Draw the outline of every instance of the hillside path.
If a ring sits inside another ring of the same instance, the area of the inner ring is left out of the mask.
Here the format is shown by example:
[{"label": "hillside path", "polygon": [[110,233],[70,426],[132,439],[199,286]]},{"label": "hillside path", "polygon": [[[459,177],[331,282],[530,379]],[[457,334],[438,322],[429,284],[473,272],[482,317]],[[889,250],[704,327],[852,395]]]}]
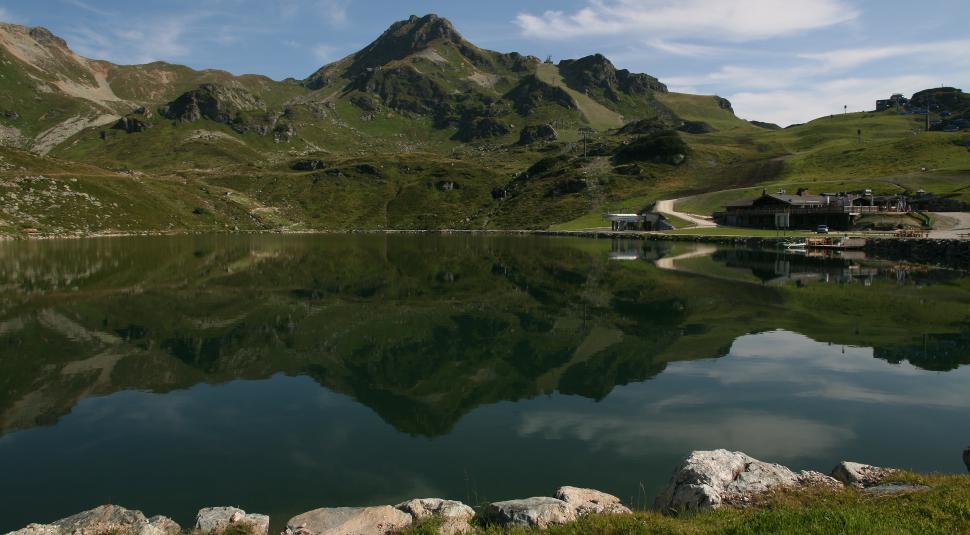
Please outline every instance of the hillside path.
[{"label": "hillside path", "polygon": [[682,199],[657,200],[655,207],[655,211],[662,214],[672,216],[692,223],[695,227],[702,228],[709,228],[718,226],[711,219],[696,215],[678,212],[674,208],[677,202],[681,201]]},{"label": "hillside path", "polygon": [[933,239],[967,239],[970,234],[970,213],[966,212],[947,212],[943,213],[932,213],[933,216],[941,220],[947,220],[956,221],[950,228],[930,231],[929,237]]}]

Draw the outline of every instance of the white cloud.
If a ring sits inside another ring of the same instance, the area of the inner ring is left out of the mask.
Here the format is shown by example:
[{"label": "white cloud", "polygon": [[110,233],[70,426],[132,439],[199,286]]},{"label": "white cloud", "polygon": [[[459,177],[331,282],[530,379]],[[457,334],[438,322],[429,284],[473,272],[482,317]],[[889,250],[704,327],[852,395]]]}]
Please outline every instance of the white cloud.
[{"label": "white cloud", "polygon": [[311,50],[315,58],[319,61],[327,63],[334,61],[335,57],[336,47],[322,43],[314,46]]},{"label": "white cloud", "polygon": [[547,11],[540,15],[520,13],[515,20],[525,36],[542,39],[563,40],[584,36],[628,35],[646,32],[667,37],[694,37],[701,35],[733,41],[747,41],[794,34],[835,25],[855,19],[859,13],[841,0],[801,0],[797,7],[775,0],[686,0],[674,3],[663,0],[588,0],[588,6],[570,14],[559,11]]},{"label": "white cloud", "polygon": [[318,17],[330,26],[344,26],[348,21],[348,11],[349,0],[277,0],[277,11],[282,18],[291,19],[308,13]]},{"label": "white cloud", "polygon": [[[772,57],[775,66],[727,65],[708,73],[665,77],[664,80],[673,91],[696,93],[716,92],[730,99],[739,116],[787,125],[841,112],[846,105],[850,111],[873,110],[876,100],[897,92],[907,94],[944,84],[959,86],[968,82],[967,74],[970,70],[970,39],[911,44],[899,44],[875,47],[840,49],[822,52],[794,54],[787,58]],[[873,65],[866,71],[867,65],[888,60],[886,64]],[[944,79],[934,72],[948,73]]]},{"label": "white cloud", "polygon": [[846,105],[849,111],[862,111],[874,109],[876,100],[894,93],[910,94],[940,84],[940,80],[930,75],[904,75],[892,77],[864,77],[813,82],[806,82],[802,87],[764,91],[744,91],[727,95],[739,116],[787,125],[842,112]]},{"label": "white cloud", "polygon": [[112,16],[116,14],[113,12],[98,8],[92,5],[81,0],[63,0],[66,4],[72,5],[86,11],[102,16]]},{"label": "white cloud", "polygon": [[680,56],[693,57],[707,57],[719,55],[723,53],[723,49],[716,47],[707,46],[678,42],[668,41],[658,38],[647,43],[648,46],[669,54]]},{"label": "white cloud", "polygon": [[956,63],[965,64],[970,63],[970,40],[957,40],[875,47],[836,50],[820,53],[812,53],[800,54],[800,58],[818,61],[820,65],[833,70],[854,68],[870,62],[894,58],[910,57],[922,64],[931,63]]},{"label": "white cloud", "polygon": [[760,458],[778,461],[820,455],[833,451],[856,436],[851,429],[797,417],[759,412],[736,412],[712,410],[709,415],[686,418],[681,414],[655,416],[639,415],[632,417],[593,417],[587,414],[555,411],[528,412],[523,414],[517,430],[519,435],[525,437],[537,436],[549,440],[569,438],[589,443],[593,449],[632,458],[655,454],[645,444],[654,449],[683,450],[686,443],[689,449],[725,448],[745,452]]},{"label": "white cloud", "polygon": [[316,8],[318,12],[324,19],[328,23],[335,26],[342,26],[346,24],[348,20],[347,10],[348,4],[348,0],[318,0],[316,3]]},{"label": "white cloud", "polygon": [[151,32],[145,33],[138,30],[127,30],[121,29],[105,31],[100,31],[84,26],[76,27],[68,36],[69,44],[81,54],[96,59],[103,59],[122,64],[141,64],[155,61],[176,59],[188,56],[191,52],[191,48],[185,41],[185,35],[189,28],[188,22],[182,19],[174,18],[156,21]]}]

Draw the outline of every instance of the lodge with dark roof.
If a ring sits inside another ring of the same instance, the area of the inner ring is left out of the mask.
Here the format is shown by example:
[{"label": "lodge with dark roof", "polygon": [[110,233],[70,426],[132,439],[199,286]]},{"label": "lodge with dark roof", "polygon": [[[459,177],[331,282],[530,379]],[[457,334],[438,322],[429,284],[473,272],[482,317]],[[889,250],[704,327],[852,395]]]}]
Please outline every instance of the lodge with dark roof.
[{"label": "lodge with dark roof", "polygon": [[820,225],[825,225],[834,230],[848,230],[858,218],[865,214],[884,212],[889,213],[905,213],[909,210],[906,198],[898,195],[878,196],[868,193],[863,195],[844,193],[825,193],[818,195],[811,195],[805,190],[800,190],[794,195],[781,192],[770,194],[765,190],[759,198],[729,204],[725,206],[725,211],[714,213],[714,219],[718,224],[730,226],[772,229],[813,229]]}]

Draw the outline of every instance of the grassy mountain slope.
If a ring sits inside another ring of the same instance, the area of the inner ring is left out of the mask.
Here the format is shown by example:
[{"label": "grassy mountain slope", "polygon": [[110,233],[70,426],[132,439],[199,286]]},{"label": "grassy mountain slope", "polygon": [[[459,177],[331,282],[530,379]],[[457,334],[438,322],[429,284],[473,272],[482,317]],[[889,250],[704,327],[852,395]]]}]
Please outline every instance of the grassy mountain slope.
[{"label": "grassy mountain slope", "polygon": [[[149,218],[134,218],[128,228],[146,230],[205,228],[526,228],[599,226],[604,209],[641,209],[662,198],[736,188],[841,181],[847,184],[879,181],[904,189],[926,189],[963,196],[970,163],[961,133],[913,134],[925,118],[888,112],[828,117],[787,129],[765,129],[736,117],[728,101],[720,97],[671,93],[654,77],[617,69],[601,54],[550,65],[530,56],[484,50],[465,40],[449,21],[430,15],[401,20],[361,51],[322,68],[303,80],[276,81],[257,75],[237,76],[218,70],[199,71],[162,62],[127,67],[80,57],[47,30],[0,23],[0,145],[53,156],[68,170],[77,162],[99,169],[94,175],[111,177],[116,189],[166,184],[150,193],[165,197],[156,205],[212,214],[209,220],[183,216],[184,210]],[[18,213],[1,223],[8,233],[37,226],[41,232],[113,230],[98,219],[53,224],[39,214]],[[921,96],[940,119],[952,108],[947,125],[962,117],[962,93],[955,90]],[[3,172],[10,178],[25,177],[45,166],[39,158]],[[106,198],[81,214],[95,214],[115,201]],[[223,202],[212,202],[196,192],[219,190]],[[92,179],[66,171],[49,179]],[[594,131],[588,143],[581,142],[584,127]],[[26,158],[5,150],[4,158]]]}]

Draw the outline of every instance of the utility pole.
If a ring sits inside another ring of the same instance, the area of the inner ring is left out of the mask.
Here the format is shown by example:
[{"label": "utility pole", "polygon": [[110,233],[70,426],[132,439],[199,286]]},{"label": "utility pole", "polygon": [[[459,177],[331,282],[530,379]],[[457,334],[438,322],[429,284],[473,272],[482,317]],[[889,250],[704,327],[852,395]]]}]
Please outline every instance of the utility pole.
[{"label": "utility pole", "polygon": [[588,143],[589,139],[594,132],[591,128],[584,127],[579,130],[582,135],[583,139],[584,155],[584,159],[588,157]]}]

